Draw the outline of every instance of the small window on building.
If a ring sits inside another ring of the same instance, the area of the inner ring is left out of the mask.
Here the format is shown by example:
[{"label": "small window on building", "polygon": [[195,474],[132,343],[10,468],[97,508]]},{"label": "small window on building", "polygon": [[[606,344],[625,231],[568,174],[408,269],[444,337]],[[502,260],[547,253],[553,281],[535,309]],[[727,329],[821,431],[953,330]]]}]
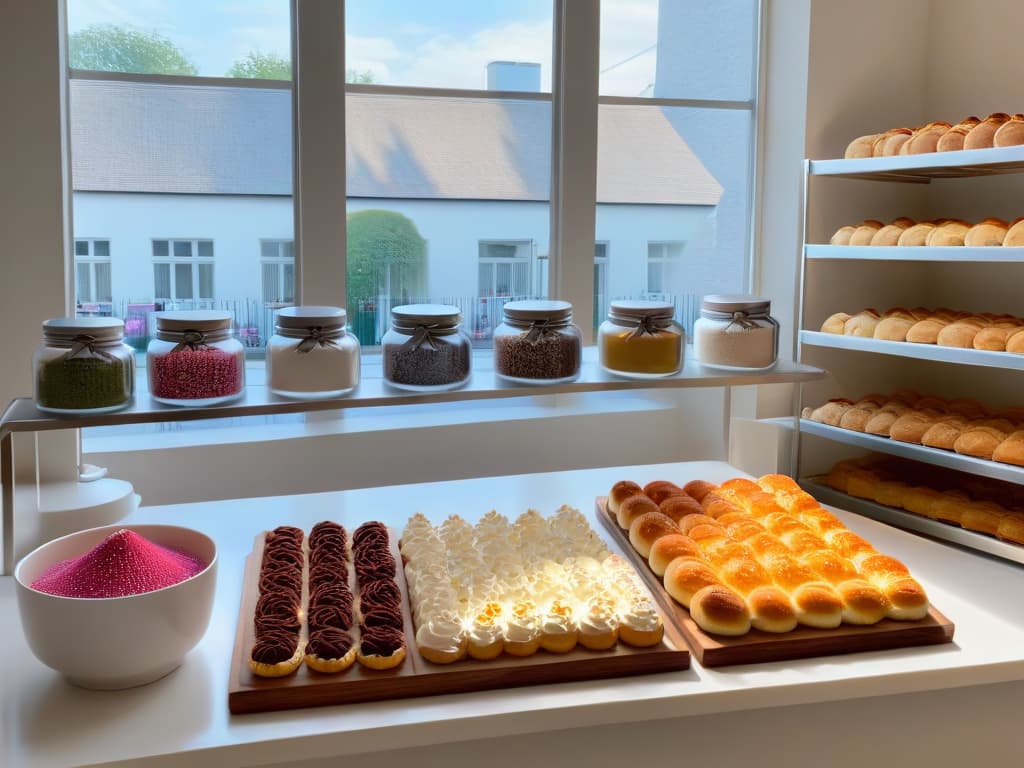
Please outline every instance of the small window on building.
[{"label": "small window on building", "polygon": [[519,241],[479,241],[478,292],[480,297],[526,297],[531,295],[530,274],[530,265],[533,249],[533,240]]},{"label": "small window on building", "polygon": [[276,307],[294,304],[295,298],[294,248],[292,240],[260,240],[262,287],[262,301],[267,306]]},{"label": "small window on building", "polygon": [[76,303],[80,306],[87,304],[110,304],[112,300],[112,291],[110,249],[110,241],[106,239],[89,239],[76,239],[74,243],[75,263],[75,283]]},{"label": "small window on building", "polygon": [[154,294],[157,301],[179,301],[208,302],[214,298],[214,284],[213,241],[197,239],[163,239],[153,241]]},{"label": "small window on building", "polygon": [[685,243],[680,241],[673,242],[648,242],[647,282],[646,290],[648,294],[671,295],[678,292],[682,277],[682,259]]}]

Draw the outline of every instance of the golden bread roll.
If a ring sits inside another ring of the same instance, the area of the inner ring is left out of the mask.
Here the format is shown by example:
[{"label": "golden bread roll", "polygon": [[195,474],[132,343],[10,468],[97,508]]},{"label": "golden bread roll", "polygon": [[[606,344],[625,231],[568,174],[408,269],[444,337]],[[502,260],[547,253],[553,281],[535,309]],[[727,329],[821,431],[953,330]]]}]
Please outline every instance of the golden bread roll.
[{"label": "golden bread roll", "polygon": [[857,464],[850,460],[845,460],[834,465],[828,473],[825,479],[826,484],[835,489],[845,493],[847,489],[850,476],[852,472],[859,468]]},{"label": "golden bread roll", "polygon": [[678,557],[701,558],[703,553],[696,543],[686,535],[679,533],[674,533],[658,538],[651,547],[648,557],[649,564],[653,572],[659,576],[663,576],[669,564]]},{"label": "golden bread roll", "polygon": [[659,505],[660,512],[670,517],[673,521],[677,522],[687,515],[699,513],[702,511],[702,506],[692,497],[688,495],[679,495],[666,497]]},{"label": "golden bread roll", "polygon": [[918,582],[910,576],[889,580],[881,579],[877,581],[868,579],[882,590],[889,603],[887,617],[896,620],[914,621],[925,618],[928,614],[929,603],[926,592]]},{"label": "golden bread roll", "polygon": [[924,411],[914,410],[906,413],[897,418],[890,427],[890,438],[896,441],[917,444],[921,444],[924,435],[936,422],[938,414],[932,411]]},{"label": "golden bread roll", "polygon": [[874,246],[893,246],[897,245],[900,237],[909,226],[913,226],[912,222],[908,225],[902,225],[895,222],[884,226],[873,235],[869,245]]},{"label": "golden bread roll", "polygon": [[856,405],[845,411],[840,420],[839,427],[850,430],[861,432],[865,432],[868,421],[873,417],[878,410],[878,406],[870,404]]},{"label": "golden bread roll", "polygon": [[937,144],[941,137],[953,127],[949,123],[942,121],[934,121],[915,130],[912,136],[901,148],[901,153],[912,154],[923,154],[937,151]]},{"label": "golden bread roll", "polygon": [[1011,118],[1000,126],[996,131],[993,137],[993,147],[999,147],[1012,146],[1024,144],[1024,114],[1013,114]]},{"label": "golden bread roll", "polygon": [[994,461],[1020,466],[1024,466],[1024,431],[1019,430],[1011,433],[997,446],[992,455]]},{"label": "golden bread roll", "polygon": [[686,515],[680,519],[677,524],[679,531],[688,535],[691,531],[699,526],[709,526],[721,528],[716,519],[707,515],[700,513]]},{"label": "golden bread roll", "polygon": [[967,320],[960,320],[948,325],[941,330],[937,337],[937,345],[947,347],[973,348],[974,339],[981,328],[978,324]]},{"label": "golden bread roll", "polygon": [[940,498],[935,501],[930,508],[930,517],[943,522],[961,525],[963,513],[970,500],[966,494],[956,491],[947,491],[940,494]]},{"label": "golden bread roll", "polygon": [[855,138],[847,147],[844,154],[845,159],[863,158],[872,157],[874,144],[881,134],[870,134]]},{"label": "golden bread roll", "polygon": [[904,317],[895,316],[883,318],[875,328],[874,337],[876,339],[891,341],[906,341],[906,337],[909,330],[917,321],[913,319],[908,319]]},{"label": "golden bread roll", "polygon": [[633,496],[642,495],[642,489],[637,483],[630,481],[618,481],[612,486],[607,499],[607,508],[610,513],[617,515],[619,507],[624,500]]},{"label": "golden bread roll", "polygon": [[1007,337],[1005,345],[1005,351],[1018,354],[1024,353],[1024,330],[1014,333]]},{"label": "golden bread roll", "polygon": [[959,398],[947,402],[947,408],[951,413],[960,415],[970,419],[976,419],[985,417],[988,413],[987,408],[977,400],[969,398]]},{"label": "golden bread roll", "polygon": [[967,419],[959,416],[950,416],[936,421],[925,431],[921,438],[920,443],[926,446],[946,450],[953,450],[956,441],[962,433],[969,425]]},{"label": "golden bread roll", "polygon": [[671,518],[659,512],[648,512],[634,519],[629,528],[629,541],[633,546],[645,559],[649,556],[651,548],[657,539],[663,536],[680,533],[680,528]]},{"label": "golden bread roll", "polygon": [[616,514],[616,518],[619,526],[625,530],[629,529],[635,519],[646,513],[659,512],[658,505],[646,496],[641,494],[629,497],[622,501]]},{"label": "golden bread roll", "polygon": [[937,226],[929,232],[925,240],[926,246],[960,246],[964,245],[964,239],[971,225],[966,222],[958,220],[951,220]]},{"label": "golden bread roll", "polygon": [[994,136],[1000,127],[1009,120],[1010,116],[1004,113],[992,113],[967,133],[963,145],[963,149],[970,149],[989,148],[993,146]]},{"label": "golden bread roll", "polygon": [[745,601],[730,588],[720,585],[712,585],[703,588],[693,595],[690,605],[691,617],[704,632],[726,636],[740,636],[749,632],[751,625],[750,613]]},{"label": "golden bread roll", "polygon": [[1006,516],[1006,510],[996,503],[989,501],[972,501],[965,505],[960,524],[966,529],[984,533],[995,536],[998,530],[1001,520]]},{"label": "golden bread roll", "polygon": [[888,598],[879,588],[862,578],[856,578],[834,585],[843,603],[842,620],[846,623],[856,625],[873,625],[885,618],[889,611],[890,605]]},{"label": "golden bread roll", "polygon": [[880,318],[877,312],[873,310],[862,310],[861,312],[849,318],[844,325],[844,335],[861,337],[872,338]]},{"label": "golden bread roll", "polygon": [[[885,156],[885,148],[888,141],[893,138],[900,137],[905,141],[913,134],[913,130],[908,128],[894,128],[877,135],[872,145],[872,156],[876,157]],[[895,151],[890,154],[898,153],[899,144],[897,144]]]},{"label": "golden bread roll", "polygon": [[811,416],[811,420],[817,422],[826,424],[830,426],[839,426],[844,412],[854,405],[851,401],[844,399],[836,399],[828,402],[814,410]]},{"label": "golden bread roll", "polygon": [[690,608],[691,600],[694,594],[706,587],[722,584],[716,571],[702,559],[684,556],[673,559],[667,566],[663,576],[663,584],[670,596],[686,608]]},{"label": "golden bread roll", "polygon": [[939,334],[950,322],[934,317],[916,322],[907,332],[906,337],[906,341],[915,343],[936,344]]},{"label": "golden bread roll", "polygon": [[705,514],[711,517],[716,518],[727,513],[737,511],[740,509],[735,503],[715,493],[707,495],[702,503],[702,507]]},{"label": "golden bread roll", "polygon": [[833,549],[857,562],[859,557],[876,553],[874,547],[862,537],[847,529],[838,529],[824,533],[826,540]]},{"label": "golden bread roll", "polygon": [[1000,539],[1019,544],[1024,544],[1024,513],[1017,511],[1010,511],[1001,520],[996,532],[996,536]]},{"label": "golden bread roll", "polygon": [[899,508],[903,508],[906,494],[909,490],[909,486],[904,483],[897,481],[881,481],[876,485],[874,500],[883,505]]},{"label": "golden bread roll", "polygon": [[[913,130],[909,128],[893,129],[886,135],[881,143],[881,152],[882,156],[894,156],[900,154],[901,148],[913,136]],[[873,148],[877,149],[880,143],[876,142]]]},{"label": "golden bread roll", "polygon": [[854,226],[847,225],[839,228],[833,235],[830,240],[830,245],[844,246],[849,245],[850,238],[856,229]]},{"label": "golden bread roll", "polygon": [[972,129],[980,123],[980,119],[974,116],[969,116],[953,127],[940,138],[937,144],[937,151],[941,152],[946,151],[955,151],[963,149],[966,136]]},{"label": "golden bread roll", "polygon": [[903,496],[903,508],[921,516],[933,518],[935,505],[941,498],[941,493],[934,489],[923,486],[915,486],[907,489]]},{"label": "golden bread roll", "polygon": [[993,351],[1006,351],[1006,344],[1009,337],[1021,330],[1024,330],[1024,325],[1009,325],[997,324],[980,329],[973,339],[972,344],[975,349]]},{"label": "golden bread roll", "polygon": [[725,526],[727,532],[732,539],[739,542],[743,542],[752,537],[766,532],[767,529],[759,522],[750,518],[730,523]]},{"label": "golden bread roll", "polygon": [[870,499],[874,498],[875,488],[879,479],[877,475],[869,470],[861,467],[850,472],[847,482],[847,488],[846,493],[854,497]]},{"label": "golden bread roll", "polygon": [[858,225],[855,230],[851,235],[848,245],[853,246],[869,246],[876,232],[882,228],[883,224],[876,220],[865,220],[862,224]]},{"label": "golden bread roll", "polygon": [[921,222],[903,230],[897,241],[897,245],[902,246],[922,246],[926,244],[926,239],[930,232],[936,228],[935,224],[928,222]]},{"label": "golden bread roll", "polygon": [[1009,223],[998,218],[987,218],[970,228],[964,237],[964,245],[968,247],[978,247],[1001,246],[1009,229]]},{"label": "golden bread roll", "polygon": [[752,590],[746,595],[746,599],[752,627],[761,631],[773,633],[784,633],[789,632],[796,628],[797,622],[796,612],[790,599],[785,593],[777,587],[769,584]]},{"label": "golden bread roll", "polygon": [[898,318],[910,320],[916,320],[916,319],[912,311],[903,307],[893,307],[886,310],[882,315],[882,319],[893,318]]},{"label": "golden bread roll", "polygon": [[865,433],[871,434],[879,436],[889,437],[891,428],[893,424],[900,415],[891,410],[882,409],[869,419],[865,425]]},{"label": "golden bread roll", "polygon": [[821,325],[821,332],[830,333],[841,335],[844,334],[845,326],[846,321],[852,317],[848,314],[843,312],[839,312],[832,315]]},{"label": "golden bread roll", "polygon": [[656,480],[646,484],[643,489],[644,494],[658,505],[666,498],[673,495],[681,495],[685,493],[682,488],[670,481],[664,480]]},{"label": "golden bread roll", "polygon": [[702,480],[693,480],[683,486],[683,491],[693,498],[698,502],[702,502],[705,496],[716,488],[715,484]]},{"label": "golden bread roll", "polygon": [[979,425],[972,425],[964,430],[954,443],[954,449],[957,453],[991,460],[997,446],[1008,437],[1008,433],[991,426]]},{"label": "golden bread roll", "polygon": [[945,412],[947,407],[947,401],[939,396],[927,395],[919,398],[915,401],[914,410],[933,410]]},{"label": "golden bread roll", "polygon": [[1012,223],[1005,236],[1003,242],[1003,247],[1017,247],[1024,246],[1024,218],[1019,218]]},{"label": "golden bread roll", "polygon": [[1024,422],[1024,408],[1020,407],[1009,407],[1000,409],[991,415],[996,416],[994,417],[1005,419],[1013,423],[1020,422]]}]

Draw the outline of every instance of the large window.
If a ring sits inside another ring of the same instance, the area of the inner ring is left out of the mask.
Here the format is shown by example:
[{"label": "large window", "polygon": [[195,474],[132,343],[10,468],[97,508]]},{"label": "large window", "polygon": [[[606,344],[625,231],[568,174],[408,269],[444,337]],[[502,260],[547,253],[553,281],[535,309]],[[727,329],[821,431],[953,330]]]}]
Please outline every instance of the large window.
[{"label": "large window", "polygon": [[76,303],[80,306],[99,303],[111,304],[112,298],[110,239],[76,239],[74,243],[75,255],[75,287]]},{"label": "large window", "polygon": [[525,297],[531,295],[530,276],[530,268],[533,246],[532,240],[520,241],[487,241],[479,243],[478,292],[481,297]]},{"label": "large window", "polygon": [[265,305],[275,308],[294,304],[295,298],[294,245],[292,240],[261,240],[260,244],[262,285],[262,299]]},{"label": "large window", "polygon": [[202,302],[214,299],[214,256],[212,240],[172,239],[154,239],[152,244],[154,283],[154,296],[159,301],[183,302],[196,301]]},{"label": "large window", "polygon": [[670,294],[673,288],[683,276],[682,267],[682,260],[685,243],[681,242],[650,242],[647,247],[648,252],[647,261],[647,278],[646,293],[659,295]]}]

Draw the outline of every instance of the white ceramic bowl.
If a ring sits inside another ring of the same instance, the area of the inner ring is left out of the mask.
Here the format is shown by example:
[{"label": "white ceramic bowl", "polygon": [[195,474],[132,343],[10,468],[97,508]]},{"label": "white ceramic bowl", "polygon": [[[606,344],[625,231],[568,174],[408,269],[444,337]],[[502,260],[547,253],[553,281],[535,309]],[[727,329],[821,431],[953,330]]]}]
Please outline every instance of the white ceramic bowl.
[{"label": "white ceramic bowl", "polygon": [[[176,669],[205,633],[212,611],[217,564],[215,544],[209,537],[195,530],[177,526],[153,525],[112,525],[77,532],[46,543],[23,558],[15,569],[16,591],[22,626],[30,649],[39,660],[81,687],[96,689],[120,689],[146,684],[162,677]],[[190,579],[157,591],[116,598],[72,598],[46,594],[29,587],[51,565],[87,553],[108,535],[122,529],[131,530],[157,544],[193,553],[208,563],[206,568]]]}]

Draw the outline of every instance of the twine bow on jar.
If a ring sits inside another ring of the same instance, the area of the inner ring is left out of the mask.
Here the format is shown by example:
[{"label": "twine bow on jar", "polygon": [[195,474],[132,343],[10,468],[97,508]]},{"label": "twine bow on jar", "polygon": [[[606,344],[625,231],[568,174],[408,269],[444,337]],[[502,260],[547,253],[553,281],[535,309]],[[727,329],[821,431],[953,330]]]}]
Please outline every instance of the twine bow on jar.
[{"label": "twine bow on jar", "polygon": [[[731,322],[726,326],[726,330],[735,325],[747,330],[759,327],[758,323],[753,320],[746,312],[740,311],[736,311],[731,314]],[[764,319],[768,315],[758,315],[759,318]]]},{"label": "twine bow on jar", "polygon": [[318,346],[324,348],[328,347],[336,349],[339,347],[334,341],[342,334],[338,329],[325,331],[322,326],[308,327],[306,334],[299,343],[296,348],[296,352],[302,354],[308,353]]},{"label": "twine bow on jar", "polygon": [[432,350],[437,351],[438,347],[434,340],[436,336],[453,333],[455,329],[449,328],[436,324],[427,325],[419,324],[413,327],[394,325],[395,329],[403,333],[410,333],[411,337],[407,341],[402,344],[401,350],[414,350],[419,348],[426,342]]},{"label": "twine bow on jar", "polygon": [[192,351],[208,349],[208,345],[206,344],[207,338],[205,333],[195,330],[186,330],[181,333],[181,339],[170,352],[175,353],[187,348]]},{"label": "twine bow on jar", "polygon": [[99,357],[109,361],[115,361],[117,357],[105,351],[100,347],[118,345],[120,342],[116,340],[112,342],[107,340],[99,340],[95,336],[84,334],[80,334],[73,337],[71,341],[71,347],[69,351],[64,357],[68,360],[80,357]]}]

